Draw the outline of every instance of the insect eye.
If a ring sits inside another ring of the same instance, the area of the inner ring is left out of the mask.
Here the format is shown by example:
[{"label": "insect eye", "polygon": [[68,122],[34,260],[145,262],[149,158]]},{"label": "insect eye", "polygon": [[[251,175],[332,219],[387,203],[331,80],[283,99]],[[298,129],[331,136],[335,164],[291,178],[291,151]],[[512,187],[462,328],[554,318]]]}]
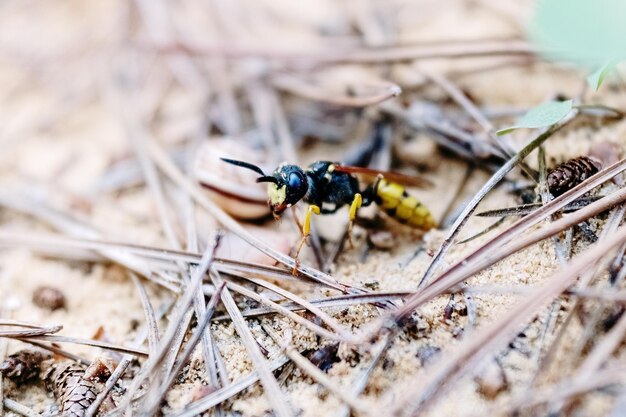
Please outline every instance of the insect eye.
[{"label": "insect eye", "polygon": [[291,173],[289,176],[288,184],[289,188],[294,190],[299,189],[302,185],[302,180],[301,176],[295,173]]}]

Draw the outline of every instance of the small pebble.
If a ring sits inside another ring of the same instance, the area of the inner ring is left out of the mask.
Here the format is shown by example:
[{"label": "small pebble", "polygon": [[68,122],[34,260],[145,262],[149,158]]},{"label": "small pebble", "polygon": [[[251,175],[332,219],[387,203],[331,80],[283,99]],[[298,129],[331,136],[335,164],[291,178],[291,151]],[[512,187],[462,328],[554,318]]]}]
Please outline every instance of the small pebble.
[{"label": "small pebble", "polygon": [[52,311],[59,310],[57,309],[65,308],[66,302],[65,295],[58,289],[53,287],[45,286],[41,286],[36,288],[33,294],[32,300],[35,305],[42,308]]},{"label": "small pebble", "polygon": [[368,239],[369,243],[376,248],[382,250],[389,250],[393,248],[396,243],[392,232],[382,230],[380,231],[375,231],[368,233]]},{"label": "small pebble", "polygon": [[476,376],[475,381],[478,385],[478,392],[487,399],[493,400],[502,392],[508,388],[508,383],[503,370],[499,363],[493,360],[485,367],[480,375]]},{"label": "small pebble", "polygon": [[417,350],[416,357],[419,359],[422,366],[426,366],[430,362],[440,353],[441,349],[438,347],[430,345],[426,345],[421,347]]}]

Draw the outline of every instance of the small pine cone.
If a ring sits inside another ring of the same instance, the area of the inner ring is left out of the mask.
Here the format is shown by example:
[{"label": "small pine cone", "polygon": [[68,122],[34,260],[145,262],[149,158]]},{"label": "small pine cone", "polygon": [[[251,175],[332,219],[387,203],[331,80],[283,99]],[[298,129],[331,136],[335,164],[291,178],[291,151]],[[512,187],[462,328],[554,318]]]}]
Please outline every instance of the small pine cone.
[{"label": "small pine cone", "polygon": [[41,352],[29,350],[22,350],[9,356],[0,365],[0,371],[4,376],[18,384],[21,384],[39,376],[42,362],[48,357]]},{"label": "small pine cone", "polygon": [[555,197],[564,193],[582,182],[596,173],[601,169],[601,164],[597,159],[589,157],[584,156],[572,159],[550,170],[547,176],[547,182],[550,193]]},{"label": "small pine cone", "polygon": [[70,361],[63,361],[51,364],[44,377],[49,388],[53,390],[57,399],[60,409],[62,417],[83,417],[89,407],[97,397],[95,385],[90,381],[84,378],[85,372],[85,367],[78,363]]}]

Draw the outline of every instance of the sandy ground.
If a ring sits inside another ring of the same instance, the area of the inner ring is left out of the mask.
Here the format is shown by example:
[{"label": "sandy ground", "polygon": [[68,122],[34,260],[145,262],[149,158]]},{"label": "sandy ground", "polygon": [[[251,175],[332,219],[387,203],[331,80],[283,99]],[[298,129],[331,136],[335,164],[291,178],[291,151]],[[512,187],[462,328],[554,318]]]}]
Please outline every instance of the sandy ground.
[{"label": "sandy ground", "polygon": [[[153,55],[142,59],[116,52],[127,41],[119,23],[138,18],[119,2],[109,1],[4,2],[0,7],[0,143],[0,188],[8,198],[24,194],[96,228],[104,239],[163,247],[171,246],[160,225],[159,212],[150,190],[142,185],[121,186],[113,191],[99,188],[121,160],[137,167],[124,114],[139,102],[140,111],[150,115],[150,136],[172,149],[193,139],[207,140],[212,134],[202,131],[203,91],[188,88],[175,77],[186,70]],[[62,335],[86,338],[100,337],[115,344],[129,344],[145,320],[137,291],[121,266],[101,261],[72,260],[33,252],[22,247],[4,245],[0,253],[0,300],[4,317],[44,324],[63,324]],[[523,295],[478,293],[472,297],[473,320],[467,314],[467,300],[457,294],[451,318],[442,316],[450,297],[439,297],[415,313],[416,326],[397,336],[364,392],[363,401],[370,402],[428,372],[431,362],[441,360],[462,341],[506,312]],[[390,11],[376,2],[363,2],[383,14],[384,22],[397,25],[396,37],[405,42],[462,39],[508,38],[522,35],[528,18],[528,7],[507,6],[491,1],[448,3],[421,1],[404,5],[394,1]],[[330,271],[343,283],[379,290],[414,290],[446,233],[435,229],[419,237],[388,220],[396,243],[390,252],[367,247],[364,228],[355,229],[356,248],[342,252]],[[348,6],[325,2],[297,6],[284,1],[242,2],[219,6],[213,17],[222,24],[235,12],[246,18],[233,23],[232,37],[250,23],[248,43],[270,47],[270,41],[279,35],[281,48],[316,46],[315,32],[321,28],[349,43],[345,30]],[[529,108],[558,94],[577,96],[584,85],[584,73],[546,63],[510,66],[458,76],[453,79],[476,103],[487,108]],[[490,176],[481,169],[469,171],[466,163],[440,152],[424,134],[411,134],[407,148],[408,158],[426,168],[421,173],[435,184],[430,190],[414,190],[439,220],[468,200]],[[537,349],[556,337],[553,331],[542,340],[542,329],[552,316],[560,324],[569,305],[565,300],[553,316],[544,310],[498,359],[508,384],[497,400],[525,392],[537,370]],[[552,241],[545,241],[518,253],[468,280],[468,286],[534,287],[543,283],[558,266]],[[545,146],[549,165],[588,153],[592,144],[607,141],[624,146],[626,121],[602,125],[592,118],[550,139]],[[299,416],[339,415],[342,402],[296,369],[282,383]],[[426,413],[431,416],[478,415],[490,404],[474,378],[464,378]],[[210,326],[232,382],[252,371],[252,365],[230,321],[215,322]],[[166,399],[165,416],[189,404],[205,379],[198,350]],[[328,376],[348,389],[369,362],[369,352],[342,346]],[[285,252],[299,239],[290,220],[249,223],[246,228]],[[445,95],[410,69],[412,64],[395,64],[381,71],[389,79],[404,87],[418,86],[421,99],[438,101]],[[43,414],[53,411],[54,398],[38,384],[18,388],[5,380],[5,395]],[[46,221],[6,208],[0,210],[0,230],[27,234],[56,232]],[[579,322],[570,326],[551,369],[543,373],[539,385],[560,380],[577,360],[566,353],[584,330]],[[123,103],[109,94],[112,70],[121,64],[141,80],[136,103]],[[270,407],[258,385],[225,404],[234,415],[263,416]],[[339,321],[355,331],[380,314],[375,307],[366,305],[329,310]],[[604,415],[613,406],[613,396],[601,392],[585,395],[568,416]],[[59,288],[67,297],[67,308],[51,312],[33,305],[32,292],[41,284]],[[278,316],[248,320],[252,332],[271,357],[279,352],[260,324],[282,330],[295,324]],[[337,145],[319,143],[297,151],[301,163],[327,158],[340,159],[355,141]],[[419,64],[430,71],[461,71],[486,64],[487,60],[435,60]],[[517,205],[520,201],[503,186],[491,192],[479,207],[479,211]],[[228,237],[220,255],[253,261],[263,258],[235,238]],[[624,109],[626,101],[610,84],[599,93],[589,93],[589,100]],[[326,221],[317,218],[314,225],[323,237],[335,238],[347,214],[341,213]],[[450,250],[445,263],[450,264],[489,239],[494,231]],[[296,325],[294,345],[302,351],[321,347],[318,338]],[[199,209],[197,219],[201,248],[217,223]],[[472,217],[459,239],[470,237],[492,224],[495,219]],[[146,286],[155,308],[172,298],[170,292],[147,281]],[[309,298],[332,294],[300,283],[285,287]],[[76,345],[63,345],[69,351],[91,359],[103,354],[99,349]],[[201,26],[202,17],[189,21],[189,32],[220,39],[215,31]],[[333,74],[359,72],[347,65],[317,74],[322,83],[334,78]],[[176,236],[184,241],[185,229],[180,209],[172,208]],[[286,116],[310,101],[285,96]],[[185,1],[171,18],[178,23],[197,5]],[[238,78],[264,69],[234,66],[230,83]],[[209,112],[218,120],[230,107],[219,99]],[[370,46],[390,41],[373,30],[365,32]],[[581,252],[590,243],[576,233],[574,249]],[[170,186],[165,190],[174,204],[184,198]],[[514,133],[513,142],[519,146],[531,132]],[[250,118],[243,118],[244,134],[255,130]],[[9,354],[26,346],[13,340],[8,345]],[[207,65],[211,74],[221,74],[217,61]],[[359,131],[357,116],[346,129],[353,133]],[[236,86],[244,95],[251,87],[243,83]],[[304,261],[313,264],[313,258],[307,248]],[[280,156],[269,153],[268,167]],[[275,20],[289,23],[282,27],[269,24]],[[151,58],[155,66],[141,74]],[[535,153],[526,161],[536,168]],[[514,219],[507,219],[497,230],[507,227]],[[425,350],[437,353],[423,360]],[[474,373],[482,376],[490,364]],[[241,141],[244,135],[227,135]],[[219,93],[221,86],[209,83]]]}]

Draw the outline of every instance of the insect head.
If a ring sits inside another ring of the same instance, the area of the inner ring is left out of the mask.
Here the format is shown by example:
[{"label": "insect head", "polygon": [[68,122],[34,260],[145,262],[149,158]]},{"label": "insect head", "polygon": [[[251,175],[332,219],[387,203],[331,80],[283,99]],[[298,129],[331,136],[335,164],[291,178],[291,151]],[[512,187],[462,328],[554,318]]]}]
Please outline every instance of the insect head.
[{"label": "insect head", "polygon": [[295,204],[305,196],[308,190],[308,181],[305,172],[299,167],[295,165],[282,164],[269,176],[264,173],[259,167],[245,162],[222,158],[225,162],[252,170],[261,175],[256,182],[268,182],[268,203],[274,217],[277,218],[289,207]]}]

